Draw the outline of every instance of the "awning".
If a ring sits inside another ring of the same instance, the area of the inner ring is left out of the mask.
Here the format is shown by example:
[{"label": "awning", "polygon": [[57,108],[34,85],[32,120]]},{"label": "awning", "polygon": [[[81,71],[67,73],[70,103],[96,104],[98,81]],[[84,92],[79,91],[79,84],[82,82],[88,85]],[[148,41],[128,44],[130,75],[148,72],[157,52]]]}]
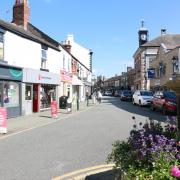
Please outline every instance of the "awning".
[{"label": "awning", "polygon": [[83,86],[83,84],[81,80],[79,80],[77,76],[73,76],[72,81],[72,85],[76,85]]}]

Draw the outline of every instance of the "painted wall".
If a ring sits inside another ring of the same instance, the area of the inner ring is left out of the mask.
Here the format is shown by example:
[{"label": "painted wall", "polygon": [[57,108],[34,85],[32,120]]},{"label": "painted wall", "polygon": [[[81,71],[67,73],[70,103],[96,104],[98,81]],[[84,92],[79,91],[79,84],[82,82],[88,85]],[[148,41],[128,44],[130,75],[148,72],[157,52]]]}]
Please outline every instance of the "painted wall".
[{"label": "painted wall", "polygon": [[[41,44],[35,42],[21,37],[17,35],[7,31],[5,34],[4,45],[4,60],[8,62],[8,64],[22,67],[35,69],[40,70],[41,66],[41,56],[42,58],[41,51]],[[47,53],[47,59],[46,68],[49,69],[50,72],[55,73],[59,73],[60,65],[60,52],[53,49],[52,48],[48,48]]]}]

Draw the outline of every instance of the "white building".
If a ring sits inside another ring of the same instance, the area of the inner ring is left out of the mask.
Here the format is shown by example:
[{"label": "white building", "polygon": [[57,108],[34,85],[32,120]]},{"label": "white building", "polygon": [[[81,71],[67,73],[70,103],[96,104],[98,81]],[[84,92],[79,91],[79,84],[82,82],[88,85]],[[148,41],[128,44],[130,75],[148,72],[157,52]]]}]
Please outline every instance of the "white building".
[{"label": "white building", "polygon": [[91,50],[84,47],[75,42],[74,39],[73,35],[68,35],[66,42],[66,45],[70,45],[70,52],[79,62],[79,71],[78,78],[82,81],[83,85],[79,87],[80,89],[80,99],[83,100],[85,99],[87,92],[90,96],[91,92],[92,80],[92,56],[93,52]]},{"label": "white building", "polygon": [[[13,23],[8,23],[4,21],[0,20],[0,35],[1,39],[0,44],[0,65],[1,70],[0,75],[0,106],[7,107],[8,111],[8,117],[10,117],[27,114],[50,108],[50,104],[52,100],[57,100],[60,95],[59,87],[60,83],[60,66],[61,68],[60,59],[60,54],[59,43],[54,40],[34,26],[29,22],[29,8],[27,0],[23,1],[16,1],[13,8]],[[11,75],[13,71],[13,77],[7,73],[10,68]],[[20,75],[17,79],[16,75]]]}]

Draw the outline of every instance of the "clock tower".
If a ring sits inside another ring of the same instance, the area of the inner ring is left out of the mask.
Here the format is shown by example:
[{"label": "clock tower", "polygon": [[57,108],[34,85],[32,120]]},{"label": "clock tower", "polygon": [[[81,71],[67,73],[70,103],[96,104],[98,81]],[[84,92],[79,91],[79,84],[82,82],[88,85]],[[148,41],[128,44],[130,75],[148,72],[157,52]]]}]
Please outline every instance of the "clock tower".
[{"label": "clock tower", "polygon": [[144,26],[144,22],[142,19],[141,23],[141,27],[138,32],[139,42],[139,47],[148,41],[148,31]]}]

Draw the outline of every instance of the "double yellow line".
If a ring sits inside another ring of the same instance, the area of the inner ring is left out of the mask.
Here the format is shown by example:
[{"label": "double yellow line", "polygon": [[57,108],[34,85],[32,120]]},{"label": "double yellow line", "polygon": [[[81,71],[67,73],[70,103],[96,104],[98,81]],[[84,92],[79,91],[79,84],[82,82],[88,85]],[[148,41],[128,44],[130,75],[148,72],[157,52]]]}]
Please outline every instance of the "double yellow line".
[{"label": "double yellow line", "polygon": [[114,166],[114,164],[109,164],[107,165],[100,165],[87,168],[75,171],[65,174],[64,175],[52,178],[52,180],[81,180],[85,178],[86,176],[98,173],[103,172],[110,170],[112,170]]}]

